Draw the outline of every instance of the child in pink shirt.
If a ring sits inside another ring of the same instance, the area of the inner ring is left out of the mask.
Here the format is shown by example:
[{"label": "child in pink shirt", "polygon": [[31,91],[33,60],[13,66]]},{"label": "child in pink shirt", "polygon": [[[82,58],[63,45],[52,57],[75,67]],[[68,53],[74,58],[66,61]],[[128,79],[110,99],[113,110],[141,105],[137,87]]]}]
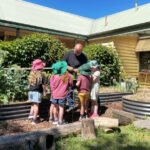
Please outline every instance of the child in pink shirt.
[{"label": "child in pink shirt", "polygon": [[[53,74],[50,79],[50,86],[52,102],[52,107],[50,108],[54,110],[54,120],[55,122],[58,121],[58,125],[62,125],[63,123],[64,107],[66,103],[66,99],[68,92],[68,88],[73,84],[73,80],[71,74],[70,75],[67,71],[67,63],[64,61],[60,61],[52,65]],[[58,114],[57,112],[58,109]],[[54,109],[53,107],[54,105]],[[51,110],[50,112],[52,112]]]}]

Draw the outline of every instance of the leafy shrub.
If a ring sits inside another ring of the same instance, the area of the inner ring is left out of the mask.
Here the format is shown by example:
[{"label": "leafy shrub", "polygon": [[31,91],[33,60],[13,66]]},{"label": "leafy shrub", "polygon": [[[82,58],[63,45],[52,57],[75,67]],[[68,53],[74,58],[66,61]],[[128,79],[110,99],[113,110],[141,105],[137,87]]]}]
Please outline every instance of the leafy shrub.
[{"label": "leafy shrub", "polygon": [[40,58],[44,61],[46,62],[47,66],[49,66],[54,62],[57,60],[59,60],[63,57],[65,50],[65,48],[61,42],[53,37],[48,35],[49,34],[34,34],[26,36],[20,38],[13,41],[7,42],[0,42],[0,51],[4,51],[8,53],[3,63],[3,66],[7,67],[12,65],[15,64],[16,64],[22,67],[29,67],[34,59]]},{"label": "leafy shrub", "polygon": [[99,64],[100,62],[102,72],[101,73],[101,77],[100,75],[101,81],[101,85],[110,85],[112,84],[114,79],[117,81],[119,80],[120,72],[120,64],[119,60],[118,55],[114,49],[109,47],[104,46],[96,44],[93,45],[89,45],[86,47],[85,48],[85,52],[87,55],[90,61],[91,60],[97,60]]},{"label": "leafy shrub", "polygon": [[24,70],[23,71],[20,67],[16,66],[12,66],[16,68],[12,70],[11,68],[6,70],[7,69],[2,69],[1,67],[0,72],[0,85],[2,85],[0,89],[0,103],[4,103],[5,104],[9,102],[9,101],[20,100],[25,99],[27,96],[27,87],[28,83],[27,82],[27,78],[28,72]]}]

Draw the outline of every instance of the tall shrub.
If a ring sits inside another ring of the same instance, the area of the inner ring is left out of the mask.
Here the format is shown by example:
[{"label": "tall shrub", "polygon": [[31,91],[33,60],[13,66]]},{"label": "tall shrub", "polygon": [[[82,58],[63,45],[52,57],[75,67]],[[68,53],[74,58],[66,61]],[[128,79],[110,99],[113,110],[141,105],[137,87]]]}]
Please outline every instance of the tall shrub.
[{"label": "tall shrub", "polygon": [[101,85],[111,85],[114,79],[115,80],[119,80],[120,72],[120,64],[118,55],[116,51],[112,48],[96,44],[93,45],[89,45],[86,47],[85,48],[85,52],[90,60],[97,60],[99,64],[100,62],[102,72],[101,73]]},{"label": "tall shrub", "polygon": [[13,41],[7,42],[0,42],[0,50],[9,52],[3,63],[3,66],[7,67],[10,66],[14,64],[16,64],[22,67],[29,67],[34,59],[39,58],[46,62],[47,64],[47,66],[49,66],[54,62],[57,60],[61,59],[63,57],[65,50],[65,48],[61,42],[55,38],[46,34],[34,34],[26,36],[20,38]]}]

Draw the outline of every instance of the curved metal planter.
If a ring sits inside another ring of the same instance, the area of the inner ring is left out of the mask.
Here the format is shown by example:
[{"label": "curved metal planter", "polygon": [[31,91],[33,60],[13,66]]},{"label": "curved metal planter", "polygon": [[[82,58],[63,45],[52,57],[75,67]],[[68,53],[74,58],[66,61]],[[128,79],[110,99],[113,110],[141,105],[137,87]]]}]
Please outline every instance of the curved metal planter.
[{"label": "curved metal planter", "polygon": [[124,97],[123,98],[123,110],[134,114],[137,118],[143,118],[143,119],[147,117],[150,117],[150,103],[140,101],[136,101],[129,98],[131,97],[126,96]]},{"label": "curved metal planter", "polygon": [[127,93],[101,93],[98,95],[98,99],[101,107],[102,106],[105,105],[109,103],[115,102],[122,101],[122,97],[126,95],[130,95],[133,93],[129,93],[125,92]]}]

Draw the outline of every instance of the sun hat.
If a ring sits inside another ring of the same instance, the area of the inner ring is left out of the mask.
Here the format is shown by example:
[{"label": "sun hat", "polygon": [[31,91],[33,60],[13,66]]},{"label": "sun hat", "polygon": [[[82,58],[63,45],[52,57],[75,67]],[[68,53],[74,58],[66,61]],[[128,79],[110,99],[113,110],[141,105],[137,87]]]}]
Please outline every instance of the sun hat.
[{"label": "sun hat", "polygon": [[100,66],[96,60],[92,60],[88,62],[91,68],[95,68],[100,67]]},{"label": "sun hat", "polygon": [[35,59],[32,63],[32,70],[36,71],[34,70],[40,70],[44,68],[46,64],[40,59]]},{"label": "sun hat", "polygon": [[79,72],[81,76],[82,75],[89,76],[91,75],[91,71],[85,71],[83,70]]},{"label": "sun hat", "polygon": [[81,75],[91,75],[91,68],[89,64],[90,63],[85,63],[87,64],[84,64],[78,68],[78,70]]},{"label": "sun hat", "polygon": [[52,68],[54,74],[63,75],[67,70],[67,65],[66,61],[59,61],[55,63],[54,63],[51,68]]}]

